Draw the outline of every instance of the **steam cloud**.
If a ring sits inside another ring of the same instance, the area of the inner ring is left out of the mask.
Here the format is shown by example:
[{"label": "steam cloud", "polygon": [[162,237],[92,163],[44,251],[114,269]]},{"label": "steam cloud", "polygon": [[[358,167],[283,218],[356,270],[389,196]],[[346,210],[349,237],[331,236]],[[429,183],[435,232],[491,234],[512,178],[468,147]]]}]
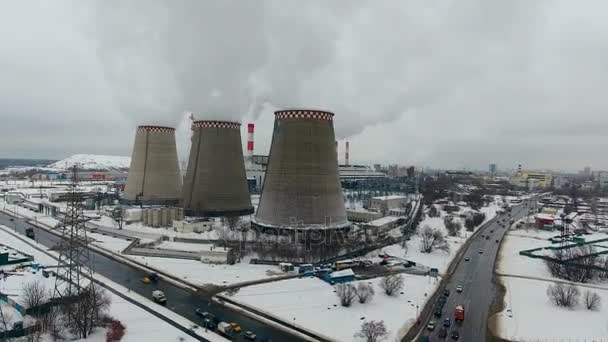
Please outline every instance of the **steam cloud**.
[{"label": "steam cloud", "polygon": [[408,1],[404,2],[364,1],[335,2],[321,1],[195,1],[136,0],[115,2],[100,1],[93,9],[94,25],[86,29],[95,40],[106,77],[113,87],[115,98],[124,114],[139,123],[155,122],[176,126],[186,110],[194,112],[196,118],[238,120],[244,116],[257,117],[266,103],[278,108],[299,107],[326,109],[335,112],[337,134],[342,138],[360,133],[367,126],[398,120],[405,112],[413,113],[458,94],[462,86],[486,77],[485,73],[494,68],[517,67],[521,61],[511,59],[508,49],[527,49],[530,42],[529,28],[535,24],[538,5],[525,1]]}]

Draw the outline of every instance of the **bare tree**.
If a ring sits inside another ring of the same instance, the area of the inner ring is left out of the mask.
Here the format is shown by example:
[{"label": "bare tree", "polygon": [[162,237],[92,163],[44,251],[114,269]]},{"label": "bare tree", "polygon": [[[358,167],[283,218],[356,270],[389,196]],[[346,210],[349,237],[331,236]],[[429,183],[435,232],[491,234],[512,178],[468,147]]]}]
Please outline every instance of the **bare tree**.
[{"label": "bare tree", "polygon": [[345,307],[349,307],[352,303],[354,299],[357,295],[357,292],[355,288],[352,284],[339,284],[335,286],[334,285],[335,291],[335,292],[340,301],[340,304]]},{"label": "bare tree", "polygon": [[25,305],[31,312],[32,316],[38,316],[40,313],[40,306],[48,301],[48,290],[40,280],[34,280],[36,281],[31,281],[25,284],[22,289],[22,298]]},{"label": "bare tree", "polygon": [[400,274],[394,274],[381,278],[379,285],[384,291],[386,295],[391,296],[402,290],[404,287],[404,277]]},{"label": "bare tree", "polygon": [[549,298],[554,304],[558,306],[571,308],[578,304],[580,295],[579,289],[575,286],[571,284],[567,285],[560,283],[555,283],[548,286],[547,290],[547,294]]},{"label": "bare tree", "polygon": [[363,282],[360,282],[357,287],[356,291],[356,295],[357,295],[359,303],[363,304],[372,299],[375,293],[373,286]]},{"label": "bare tree", "polygon": [[438,217],[440,216],[440,212],[439,211],[435,205],[431,205],[427,214],[428,214],[429,217]]},{"label": "bare tree", "polygon": [[40,322],[42,327],[41,331],[49,334],[53,342],[58,341],[62,339],[63,330],[63,326],[61,320],[61,312],[60,308],[56,307],[51,307],[41,318]]},{"label": "bare tree", "polygon": [[124,215],[124,209],[120,206],[116,206],[110,213],[111,218],[117,223],[119,231],[123,229]]},{"label": "bare tree", "polygon": [[225,226],[221,225],[222,226],[216,226],[214,227],[214,231],[219,239],[223,241],[224,246],[227,246],[229,242],[233,241],[235,237],[235,236],[234,232]]},{"label": "bare tree", "polygon": [[13,321],[12,320],[12,312],[7,310],[6,312],[4,307],[0,303],[0,332],[10,331],[12,327],[9,327],[9,322]]},{"label": "bare tree", "polygon": [[444,224],[450,236],[457,236],[460,231],[462,227],[462,226],[459,222],[455,220],[450,216],[446,216],[444,219]]},{"label": "bare tree", "polygon": [[92,284],[89,288],[82,292],[80,296],[65,304],[63,308],[63,323],[66,329],[75,337],[85,339],[95,328],[103,325],[103,317],[109,309],[111,302],[110,296],[101,288]]},{"label": "bare tree", "polygon": [[424,253],[430,253],[437,249],[442,251],[449,252],[450,248],[445,237],[444,233],[437,229],[434,229],[427,225],[422,227],[422,229],[420,233],[421,239],[420,251]]},{"label": "bare tree", "polygon": [[597,254],[594,247],[589,245],[585,245],[574,248],[553,250],[552,260],[546,260],[547,267],[553,276],[575,282],[580,282],[585,283],[593,279],[597,276],[601,276],[601,272],[596,267],[603,262]]},{"label": "bare tree", "polygon": [[379,342],[385,340],[388,336],[388,330],[384,322],[385,321],[367,321],[362,324],[361,329],[358,333],[354,335],[355,337],[362,338],[367,342]]},{"label": "bare tree", "polygon": [[586,290],[584,294],[584,301],[585,307],[589,310],[595,311],[599,310],[599,309],[601,305],[601,297],[595,292],[591,292],[590,290]]}]

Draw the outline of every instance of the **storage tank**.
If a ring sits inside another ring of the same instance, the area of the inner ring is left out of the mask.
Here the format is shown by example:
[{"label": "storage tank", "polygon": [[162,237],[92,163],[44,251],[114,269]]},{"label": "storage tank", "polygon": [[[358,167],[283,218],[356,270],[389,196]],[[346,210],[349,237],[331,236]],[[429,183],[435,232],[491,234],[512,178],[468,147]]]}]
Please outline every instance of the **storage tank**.
[{"label": "storage tank", "polygon": [[174,205],[180,203],[182,181],[179,168],[175,138],[175,129],[170,127],[154,126],[138,126],[136,133],[131,162],[122,202],[129,204],[155,204]]},{"label": "storage tank", "polygon": [[275,112],[275,120],[271,146],[267,169],[258,208],[253,223],[254,227],[278,229],[341,229],[350,227],[347,217],[339,177],[333,121],[334,114],[326,111],[294,109],[296,110],[283,110]]},{"label": "storage tank", "polygon": [[195,121],[192,126],[192,139],[188,166],[183,189],[183,202],[186,216],[193,216],[215,217],[220,216],[240,216],[252,214],[254,210],[250,200],[245,171],[240,128],[240,123],[225,121]]}]

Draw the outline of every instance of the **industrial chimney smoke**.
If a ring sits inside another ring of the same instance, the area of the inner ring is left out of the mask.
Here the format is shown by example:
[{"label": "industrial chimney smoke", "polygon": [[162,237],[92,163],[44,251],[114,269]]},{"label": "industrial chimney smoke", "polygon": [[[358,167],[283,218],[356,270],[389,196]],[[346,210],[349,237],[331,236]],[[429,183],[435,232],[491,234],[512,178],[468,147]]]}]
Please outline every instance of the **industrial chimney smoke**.
[{"label": "industrial chimney smoke", "polygon": [[129,204],[157,204],[174,205],[180,203],[182,181],[178,161],[175,137],[175,129],[170,127],[154,126],[139,126],[136,132],[134,145],[128,177],[122,201]]},{"label": "industrial chimney smoke", "polygon": [[333,124],[334,113],[314,110],[283,110],[276,112],[271,147],[265,179],[259,205],[253,225],[263,231],[268,229],[289,229],[306,230],[311,229],[346,228],[350,226],[347,220],[342,191],[339,179],[335,136]]},{"label": "industrial chimney smoke", "polygon": [[195,121],[192,126],[193,134],[188,166],[183,189],[183,201],[186,215],[193,216],[239,216],[252,214],[254,210],[250,198],[245,171],[241,137],[240,132],[240,123],[221,121]]}]

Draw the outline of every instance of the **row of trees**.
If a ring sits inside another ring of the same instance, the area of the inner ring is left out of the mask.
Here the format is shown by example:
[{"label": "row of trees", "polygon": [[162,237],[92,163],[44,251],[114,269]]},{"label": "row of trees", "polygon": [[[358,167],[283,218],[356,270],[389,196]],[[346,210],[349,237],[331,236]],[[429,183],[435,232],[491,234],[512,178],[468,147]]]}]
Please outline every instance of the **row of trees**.
[{"label": "row of trees", "polygon": [[[53,291],[46,288],[41,281],[32,281],[25,284],[22,289],[22,298],[24,306],[30,309],[30,315],[36,319],[40,328],[28,337],[28,341],[41,341],[42,335],[47,334],[55,341],[70,339],[85,339],[98,327],[107,327],[107,342],[117,342],[121,340],[125,329],[124,325],[108,315],[111,303],[111,299],[108,293],[97,285],[91,285],[78,296],[70,298],[64,298],[62,302],[51,303],[53,296]],[[0,317],[0,331],[7,331],[12,329],[7,323],[11,319],[2,313]]]},{"label": "row of trees", "polygon": [[596,249],[590,245],[584,245],[573,248],[567,248],[554,250],[551,260],[546,260],[546,264],[551,274],[555,277],[569,281],[585,283],[595,279],[604,280],[608,280],[608,257],[603,258],[596,253]]},{"label": "row of trees", "polygon": [[[359,282],[356,287],[351,284],[339,284],[335,286],[335,292],[342,306],[349,308],[356,298],[360,304],[365,304],[373,298],[375,294],[375,290],[371,284],[363,282]],[[393,274],[382,278],[380,281],[379,286],[387,296],[393,296],[400,292],[405,287],[404,279],[401,274]]]},{"label": "row of trees", "polygon": [[[573,284],[554,283],[547,287],[547,295],[551,301],[557,306],[569,308],[573,308],[579,304],[581,299],[581,291]],[[583,305],[587,310],[596,311],[600,309],[601,305],[601,297],[595,292],[588,290],[586,290],[583,295]]]}]

